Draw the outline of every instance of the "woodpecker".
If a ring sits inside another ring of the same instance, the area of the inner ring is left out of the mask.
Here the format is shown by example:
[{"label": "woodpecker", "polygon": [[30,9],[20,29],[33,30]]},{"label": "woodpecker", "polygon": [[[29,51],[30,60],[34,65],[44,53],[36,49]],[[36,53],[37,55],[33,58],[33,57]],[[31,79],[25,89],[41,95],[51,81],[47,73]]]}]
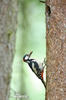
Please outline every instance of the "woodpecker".
[{"label": "woodpecker", "polygon": [[35,74],[42,82],[43,83],[45,88],[46,88],[46,84],[43,78],[44,68],[43,63],[41,63],[37,61],[34,59],[32,59],[30,58],[32,53],[34,53],[32,51],[28,54],[24,55],[23,60],[24,62],[28,64],[31,69]]}]

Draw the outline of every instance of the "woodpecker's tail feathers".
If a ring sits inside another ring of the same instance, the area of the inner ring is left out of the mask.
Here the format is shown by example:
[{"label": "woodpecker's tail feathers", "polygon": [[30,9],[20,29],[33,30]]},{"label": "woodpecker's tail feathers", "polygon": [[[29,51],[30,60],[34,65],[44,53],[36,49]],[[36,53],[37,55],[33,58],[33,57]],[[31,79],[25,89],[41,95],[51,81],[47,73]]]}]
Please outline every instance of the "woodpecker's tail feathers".
[{"label": "woodpecker's tail feathers", "polygon": [[46,82],[43,80],[41,80],[45,88],[46,88]]}]

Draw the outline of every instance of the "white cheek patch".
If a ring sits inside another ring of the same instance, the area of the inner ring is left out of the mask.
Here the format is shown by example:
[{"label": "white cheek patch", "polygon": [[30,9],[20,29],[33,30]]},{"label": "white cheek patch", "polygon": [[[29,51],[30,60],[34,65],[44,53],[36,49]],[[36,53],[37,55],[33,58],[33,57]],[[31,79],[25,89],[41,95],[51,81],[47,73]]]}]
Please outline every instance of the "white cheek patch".
[{"label": "white cheek patch", "polygon": [[26,56],[25,59],[26,60],[30,57]]}]

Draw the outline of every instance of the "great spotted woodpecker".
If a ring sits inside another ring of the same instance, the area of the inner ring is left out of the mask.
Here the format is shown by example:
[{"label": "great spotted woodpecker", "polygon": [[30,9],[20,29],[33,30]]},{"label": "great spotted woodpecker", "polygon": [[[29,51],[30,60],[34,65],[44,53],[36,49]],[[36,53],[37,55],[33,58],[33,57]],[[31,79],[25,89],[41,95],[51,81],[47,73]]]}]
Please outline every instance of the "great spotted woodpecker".
[{"label": "great spotted woodpecker", "polygon": [[43,63],[40,63],[38,62],[34,59],[30,59],[30,57],[32,53],[31,51],[29,54],[24,55],[23,60],[24,62],[28,63],[28,64],[31,69],[40,80],[41,80],[45,87],[46,89],[46,84],[43,78],[44,68]]}]

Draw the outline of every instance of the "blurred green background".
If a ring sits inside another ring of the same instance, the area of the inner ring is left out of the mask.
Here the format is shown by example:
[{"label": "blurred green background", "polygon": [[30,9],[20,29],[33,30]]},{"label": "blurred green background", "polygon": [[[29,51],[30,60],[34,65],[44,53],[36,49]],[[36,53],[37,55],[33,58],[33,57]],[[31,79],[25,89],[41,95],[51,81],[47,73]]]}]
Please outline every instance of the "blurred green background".
[{"label": "blurred green background", "polygon": [[[39,0],[19,0],[18,3],[19,8],[18,12],[18,16],[17,21],[18,19],[17,28],[16,35],[15,52],[12,68],[13,68],[12,75],[11,83],[10,85],[13,90],[14,90],[13,92],[12,90],[10,95],[14,96],[14,92],[14,91],[18,92],[23,95],[29,96],[26,98],[20,98],[22,99],[18,98],[17,100],[44,100],[45,96],[45,90],[43,85],[41,81],[36,77],[27,64],[23,62],[22,57],[23,59],[24,54],[29,53],[31,51],[33,51],[32,58],[38,59],[42,62],[46,56],[46,41],[45,37],[46,33],[46,23],[45,8],[45,4],[40,3]],[[16,100],[16,98],[14,97],[10,97],[10,100]]]}]

